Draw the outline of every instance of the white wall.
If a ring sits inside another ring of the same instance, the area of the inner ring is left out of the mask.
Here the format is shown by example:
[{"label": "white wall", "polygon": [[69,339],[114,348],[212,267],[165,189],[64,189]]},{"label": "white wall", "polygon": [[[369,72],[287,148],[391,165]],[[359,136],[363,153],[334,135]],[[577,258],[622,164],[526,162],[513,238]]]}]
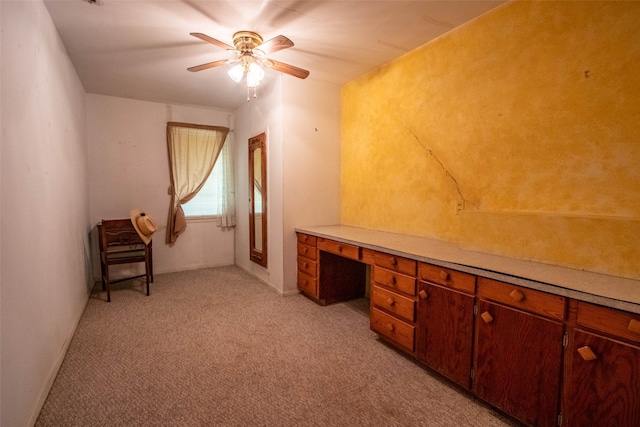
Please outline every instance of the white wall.
[{"label": "white wall", "polygon": [[[273,287],[277,292],[282,293],[282,257],[278,242],[282,221],[281,205],[282,193],[281,171],[282,159],[281,151],[282,141],[281,92],[282,83],[281,78],[277,78],[270,85],[258,87],[257,98],[253,98],[235,111],[236,169],[236,191],[237,217],[235,263],[242,268]],[[266,131],[267,176],[268,266],[264,268],[249,260],[249,216],[248,147],[248,139]]]},{"label": "white wall", "polygon": [[284,82],[283,99],[284,138],[283,161],[283,227],[282,242],[284,278],[283,289],[285,293],[291,293],[296,291],[297,257],[297,243],[294,228],[304,226],[340,224],[341,136],[341,90],[339,86],[316,81],[310,77],[305,80],[286,78]]},{"label": "white wall", "polygon": [[[90,220],[93,228],[92,237],[94,276],[99,279],[98,250],[96,224],[103,219],[128,218],[130,210],[135,207],[140,208],[155,219],[159,227],[153,238],[154,273],[159,273],[234,264],[234,231],[220,229],[214,221],[189,221],[186,230],[172,247],[164,243],[170,197],[168,193],[169,181],[169,171],[166,141],[166,122],[173,121],[200,124],[233,127],[233,118],[230,112],[210,109],[158,103],[90,94],[87,98],[87,126],[89,153]],[[131,274],[131,268],[142,272],[142,265],[123,266],[120,275]],[[233,132],[226,142],[233,143]]]},{"label": "white wall", "polygon": [[[302,80],[287,76],[280,76],[272,86],[259,89],[257,98],[250,101],[235,112],[237,145],[237,176],[238,226],[236,232],[236,264],[268,283],[278,292],[285,295],[297,292],[296,277],[297,267],[295,226],[335,224],[340,223],[340,87],[310,79]],[[248,203],[248,138],[267,131],[268,230],[268,268],[264,269],[249,261]]]},{"label": "white wall", "polygon": [[1,293],[1,426],[28,426],[34,422],[45,399],[88,298],[91,283],[88,236],[90,231],[84,90],[42,2],[13,2],[1,1],[0,5],[2,34],[1,59],[1,152],[1,235],[0,248],[2,269],[0,285]]}]

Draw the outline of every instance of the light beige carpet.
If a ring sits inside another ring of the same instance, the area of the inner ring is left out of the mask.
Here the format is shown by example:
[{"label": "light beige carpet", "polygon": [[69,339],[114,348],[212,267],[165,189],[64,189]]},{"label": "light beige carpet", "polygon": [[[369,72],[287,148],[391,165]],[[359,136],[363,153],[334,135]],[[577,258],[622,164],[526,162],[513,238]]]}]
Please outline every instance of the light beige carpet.
[{"label": "light beige carpet", "polygon": [[369,329],[367,299],[321,307],[300,295],[282,297],[235,266],[156,275],[149,297],[144,296],[141,282],[126,282],[114,287],[111,303],[105,303],[103,292],[96,292],[89,301],[56,380],[37,422],[36,426],[375,426],[505,426],[513,424],[383,343]]}]

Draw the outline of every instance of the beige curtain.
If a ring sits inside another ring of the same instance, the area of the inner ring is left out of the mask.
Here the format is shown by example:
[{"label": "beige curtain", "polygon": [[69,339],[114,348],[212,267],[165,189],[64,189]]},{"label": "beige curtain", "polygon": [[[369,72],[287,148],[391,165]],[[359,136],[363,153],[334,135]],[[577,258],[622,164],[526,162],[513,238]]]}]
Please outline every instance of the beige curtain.
[{"label": "beige curtain", "polygon": [[229,134],[222,150],[218,161],[223,161],[222,175],[222,179],[217,183],[218,187],[217,198],[218,226],[222,228],[230,228],[236,226],[235,195],[235,163],[233,153],[233,147],[234,141],[231,134]]},{"label": "beige curtain", "polygon": [[201,188],[211,172],[222,148],[229,130],[225,127],[198,125],[183,123],[167,122],[167,142],[170,176],[170,184],[169,193],[171,197],[167,224],[166,243],[172,245],[186,228],[186,220],[181,205],[192,199]]}]

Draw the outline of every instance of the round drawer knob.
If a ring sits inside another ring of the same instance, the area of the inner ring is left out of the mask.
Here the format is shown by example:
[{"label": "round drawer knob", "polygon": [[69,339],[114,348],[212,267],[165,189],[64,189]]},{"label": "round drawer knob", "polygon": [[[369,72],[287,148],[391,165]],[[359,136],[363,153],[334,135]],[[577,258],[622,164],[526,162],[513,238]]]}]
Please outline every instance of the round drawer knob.
[{"label": "round drawer knob", "polygon": [[390,297],[386,299],[387,304],[391,306],[393,306],[395,303],[395,301]]},{"label": "round drawer knob", "polygon": [[388,331],[392,332],[396,329],[395,328],[393,324],[387,324],[386,328],[387,328]]},{"label": "round drawer knob", "polygon": [[419,293],[420,298],[422,299],[426,299],[428,298],[428,294],[425,290],[421,290]]}]

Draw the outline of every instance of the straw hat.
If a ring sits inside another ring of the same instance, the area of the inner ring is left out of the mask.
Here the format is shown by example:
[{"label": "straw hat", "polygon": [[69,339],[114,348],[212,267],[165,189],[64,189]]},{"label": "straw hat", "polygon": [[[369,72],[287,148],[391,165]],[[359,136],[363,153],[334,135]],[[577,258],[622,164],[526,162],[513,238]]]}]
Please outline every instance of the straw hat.
[{"label": "straw hat", "polygon": [[136,208],[131,210],[130,215],[131,221],[135,229],[144,243],[148,245],[151,240],[153,234],[157,229],[156,223],[153,218],[143,212],[139,209]]}]

